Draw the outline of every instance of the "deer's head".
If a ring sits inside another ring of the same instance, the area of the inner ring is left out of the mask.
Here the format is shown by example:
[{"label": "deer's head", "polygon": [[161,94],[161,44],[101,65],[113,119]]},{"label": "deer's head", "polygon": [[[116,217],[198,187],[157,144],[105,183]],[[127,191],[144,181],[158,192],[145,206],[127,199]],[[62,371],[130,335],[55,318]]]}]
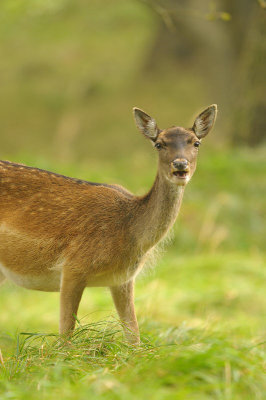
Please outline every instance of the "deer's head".
[{"label": "deer's head", "polygon": [[187,184],[195,171],[198,151],[202,139],[209,133],[215,122],[218,107],[214,104],[207,108],[201,113],[196,118],[192,128],[187,129],[176,126],[162,130],[159,129],[155,120],[143,111],[137,108],[133,109],[136,124],[141,133],[152,142],[159,155],[159,171],[166,179],[175,184],[183,186]]}]

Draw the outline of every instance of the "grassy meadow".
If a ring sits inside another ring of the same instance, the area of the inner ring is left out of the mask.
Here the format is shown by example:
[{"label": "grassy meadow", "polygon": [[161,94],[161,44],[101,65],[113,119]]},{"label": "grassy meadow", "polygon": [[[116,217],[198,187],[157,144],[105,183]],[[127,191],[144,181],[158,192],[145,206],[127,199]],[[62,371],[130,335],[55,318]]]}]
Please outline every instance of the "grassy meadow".
[{"label": "grassy meadow", "polygon": [[[156,399],[264,399],[266,390],[265,369],[265,280],[266,274],[265,267],[263,211],[265,188],[262,184],[264,172],[262,167],[266,149],[254,150],[253,155],[244,150],[214,150],[204,146],[200,155],[198,168],[186,191],[181,211],[174,228],[173,240],[165,248],[154,264],[156,268],[148,266],[139,278],[136,287],[136,307],[140,325],[142,343],[139,348],[128,346],[125,342],[107,289],[101,288],[86,289],[80,306],[78,327],[72,342],[63,344],[57,334],[59,299],[58,293],[44,293],[24,290],[6,282],[0,289],[0,346],[1,350],[0,399],[51,399],[57,396],[66,399],[85,399],[89,396],[106,399],[146,399],[148,395]],[[143,193],[151,185],[155,171],[156,161],[151,148],[143,159],[140,154],[137,163],[134,158],[102,163],[65,165],[25,156],[21,161],[66,174],[99,181],[118,182],[137,193]]]}]

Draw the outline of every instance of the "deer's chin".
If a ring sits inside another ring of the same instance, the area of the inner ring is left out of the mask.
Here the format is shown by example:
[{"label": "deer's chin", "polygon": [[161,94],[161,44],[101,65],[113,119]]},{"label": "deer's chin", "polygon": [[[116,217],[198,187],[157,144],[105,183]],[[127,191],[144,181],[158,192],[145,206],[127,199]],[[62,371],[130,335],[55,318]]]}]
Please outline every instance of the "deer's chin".
[{"label": "deer's chin", "polygon": [[176,171],[175,172],[171,172],[167,177],[170,182],[175,184],[179,186],[184,186],[188,183],[190,179],[190,175],[189,171],[186,172],[181,174]]}]

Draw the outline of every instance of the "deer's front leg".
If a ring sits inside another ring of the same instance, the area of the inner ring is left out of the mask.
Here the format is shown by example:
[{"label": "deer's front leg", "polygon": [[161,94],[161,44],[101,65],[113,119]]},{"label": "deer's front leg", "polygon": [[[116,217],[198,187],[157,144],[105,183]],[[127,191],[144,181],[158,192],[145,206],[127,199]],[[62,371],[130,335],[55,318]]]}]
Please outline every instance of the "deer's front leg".
[{"label": "deer's front leg", "polygon": [[134,279],[122,285],[113,287],[110,288],[113,299],[116,309],[123,324],[124,329],[126,337],[129,342],[133,344],[139,344],[140,341],[138,323],[136,317],[134,305]]},{"label": "deer's front leg", "polygon": [[75,326],[75,317],[77,313],[82,294],[85,287],[86,286],[84,277],[65,271],[64,270],[62,278],[60,292],[60,323],[59,330],[60,334],[67,334],[72,332]]}]

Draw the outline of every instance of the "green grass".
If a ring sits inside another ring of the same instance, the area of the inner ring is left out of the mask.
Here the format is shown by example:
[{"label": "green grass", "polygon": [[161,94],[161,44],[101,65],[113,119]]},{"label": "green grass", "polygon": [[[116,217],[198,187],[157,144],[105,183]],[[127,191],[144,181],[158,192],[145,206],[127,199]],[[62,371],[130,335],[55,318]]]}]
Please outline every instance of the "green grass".
[{"label": "green grass", "polygon": [[[214,150],[206,148],[200,156],[198,171],[186,191],[181,213],[175,226],[173,239],[156,263],[156,268],[147,268],[138,281],[136,287],[136,307],[140,325],[142,343],[140,347],[129,346],[124,342],[120,324],[116,318],[110,296],[105,288],[86,289],[80,306],[78,327],[71,342],[66,342],[56,334],[59,314],[58,294],[29,291],[6,284],[0,288],[0,347],[2,355],[0,363],[0,400],[15,399],[85,399],[89,398],[116,399],[201,399],[265,399],[266,388],[265,371],[265,312],[266,308],[265,289],[265,228],[262,221],[265,192],[263,185],[265,149],[254,151],[252,155],[244,150]],[[147,189],[151,183],[155,172],[155,161],[144,153],[131,154],[128,159],[81,163],[72,166],[60,165],[48,160],[29,157],[16,157],[21,161],[74,176],[100,181],[119,182],[135,192],[141,193]]]}]

